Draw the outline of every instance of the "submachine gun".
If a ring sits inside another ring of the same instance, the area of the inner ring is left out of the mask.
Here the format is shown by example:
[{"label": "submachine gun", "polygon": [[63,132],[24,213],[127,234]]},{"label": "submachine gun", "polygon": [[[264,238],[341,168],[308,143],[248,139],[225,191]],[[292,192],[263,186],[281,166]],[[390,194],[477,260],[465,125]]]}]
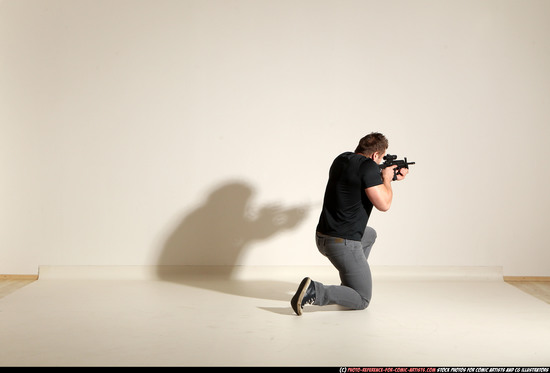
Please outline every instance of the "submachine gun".
[{"label": "submachine gun", "polygon": [[392,155],[388,154],[383,157],[384,162],[379,165],[380,169],[381,170],[385,168],[393,166],[397,166],[394,170],[394,175],[392,180],[394,181],[397,180],[397,175],[401,175],[399,171],[403,168],[410,168],[407,166],[415,164],[415,162],[408,162],[406,157],[405,156],[403,160],[397,160],[397,155]]}]

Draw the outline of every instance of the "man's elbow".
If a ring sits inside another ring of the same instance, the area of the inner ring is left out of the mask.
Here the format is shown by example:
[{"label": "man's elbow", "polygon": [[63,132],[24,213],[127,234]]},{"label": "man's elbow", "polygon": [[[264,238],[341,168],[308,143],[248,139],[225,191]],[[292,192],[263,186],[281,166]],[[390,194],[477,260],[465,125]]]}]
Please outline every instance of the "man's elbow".
[{"label": "man's elbow", "polygon": [[385,212],[389,210],[391,205],[391,202],[386,202],[388,203],[384,203],[376,204],[375,207],[376,209],[382,212]]},{"label": "man's elbow", "polygon": [[382,184],[377,186],[365,189],[365,191],[368,198],[376,209],[383,212],[388,211],[391,205],[393,195],[390,187]]}]

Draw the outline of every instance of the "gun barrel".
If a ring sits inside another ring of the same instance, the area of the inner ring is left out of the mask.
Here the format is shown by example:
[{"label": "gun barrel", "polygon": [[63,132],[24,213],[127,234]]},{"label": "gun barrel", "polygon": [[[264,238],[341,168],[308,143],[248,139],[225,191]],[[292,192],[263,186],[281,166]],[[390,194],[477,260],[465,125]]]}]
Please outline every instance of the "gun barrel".
[{"label": "gun barrel", "polygon": [[396,166],[399,168],[397,169],[404,168],[408,168],[409,165],[413,165],[416,163],[414,162],[408,162],[407,158],[405,156],[403,160],[397,160],[397,156],[395,155],[391,155],[387,154],[383,159],[386,161],[379,165],[380,169],[383,169],[387,167]]}]

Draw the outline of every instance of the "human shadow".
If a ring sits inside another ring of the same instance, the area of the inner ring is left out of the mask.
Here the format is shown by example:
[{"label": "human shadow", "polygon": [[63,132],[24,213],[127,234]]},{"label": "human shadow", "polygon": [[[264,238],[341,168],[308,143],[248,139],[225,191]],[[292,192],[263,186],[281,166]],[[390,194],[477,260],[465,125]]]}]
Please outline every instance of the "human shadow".
[{"label": "human shadow", "polygon": [[157,277],[163,280],[235,295],[276,300],[288,300],[288,294],[297,284],[262,278],[256,281],[240,279],[236,272],[240,259],[253,242],[265,240],[283,231],[296,228],[307,215],[309,209],[307,205],[288,207],[284,207],[279,204],[271,204],[256,206],[252,205],[254,189],[243,181],[231,181],[217,187],[194,209],[185,215],[177,226],[167,237],[158,260]]}]

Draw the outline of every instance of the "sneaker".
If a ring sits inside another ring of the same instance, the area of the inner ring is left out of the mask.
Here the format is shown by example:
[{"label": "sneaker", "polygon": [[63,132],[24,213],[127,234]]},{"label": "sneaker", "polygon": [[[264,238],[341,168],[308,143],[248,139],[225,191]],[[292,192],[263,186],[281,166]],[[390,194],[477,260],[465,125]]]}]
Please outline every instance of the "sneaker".
[{"label": "sneaker", "polygon": [[293,309],[297,315],[301,315],[304,304],[313,304],[315,300],[315,287],[313,281],[309,277],[305,277],[301,282],[296,293],[291,300],[291,305]]}]

